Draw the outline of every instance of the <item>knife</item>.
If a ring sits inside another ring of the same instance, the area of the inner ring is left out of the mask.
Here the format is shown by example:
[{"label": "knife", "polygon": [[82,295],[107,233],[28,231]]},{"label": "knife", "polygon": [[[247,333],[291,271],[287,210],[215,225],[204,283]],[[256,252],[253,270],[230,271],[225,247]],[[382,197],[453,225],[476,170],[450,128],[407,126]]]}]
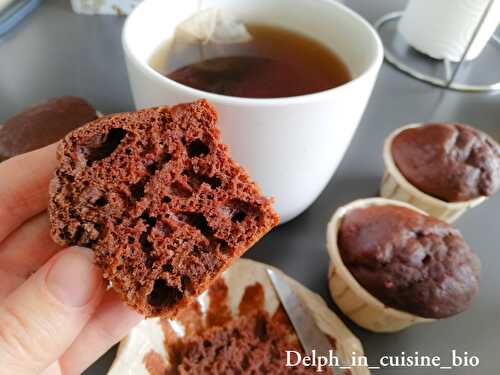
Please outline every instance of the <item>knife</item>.
[{"label": "knife", "polygon": [[[318,355],[329,357],[329,351],[334,351],[326,335],[319,328],[316,323],[314,318],[308,309],[302,302],[289,285],[276,271],[268,268],[267,273],[290,320],[302,346],[307,355],[313,356],[313,349]],[[346,367],[342,368],[340,361],[340,357],[334,352],[333,353],[338,359],[339,366],[335,366],[335,362],[330,368],[334,369],[336,374],[343,374]]]}]

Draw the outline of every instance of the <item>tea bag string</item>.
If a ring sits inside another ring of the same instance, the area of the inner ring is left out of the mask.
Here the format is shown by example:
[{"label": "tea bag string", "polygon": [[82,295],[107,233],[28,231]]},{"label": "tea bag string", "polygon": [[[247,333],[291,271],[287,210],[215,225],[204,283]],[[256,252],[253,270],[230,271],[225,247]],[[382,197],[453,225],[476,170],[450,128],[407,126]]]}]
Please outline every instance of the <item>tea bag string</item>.
[{"label": "tea bag string", "polygon": [[[198,48],[200,56],[200,61],[202,61],[206,59],[206,55],[207,55],[205,52],[204,43],[199,43]],[[198,0],[198,12],[201,11],[201,10],[203,6],[203,0]]]}]

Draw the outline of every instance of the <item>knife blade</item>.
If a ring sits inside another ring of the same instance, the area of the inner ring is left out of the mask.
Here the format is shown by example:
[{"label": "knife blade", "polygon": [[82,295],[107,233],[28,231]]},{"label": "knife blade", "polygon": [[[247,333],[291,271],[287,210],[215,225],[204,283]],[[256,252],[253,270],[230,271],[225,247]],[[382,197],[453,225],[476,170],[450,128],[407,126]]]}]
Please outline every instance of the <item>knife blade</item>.
[{"label": "knife blade", "polygon": [[309,310],[295,293],[286,281],[274,270],[268,268],[267,273],[282,304],[290,320],[304,350],[309,355],[313,355],[313,349],[317,354],[328,357],[331,350],[336,357],[337,355],[339,366],[334,365],[329,367],[335,370],[335,374],[343,374],[344,369],[341,366],[340,358],[334,351],[326,335],[320,329],[317,325],[314,318]]}]

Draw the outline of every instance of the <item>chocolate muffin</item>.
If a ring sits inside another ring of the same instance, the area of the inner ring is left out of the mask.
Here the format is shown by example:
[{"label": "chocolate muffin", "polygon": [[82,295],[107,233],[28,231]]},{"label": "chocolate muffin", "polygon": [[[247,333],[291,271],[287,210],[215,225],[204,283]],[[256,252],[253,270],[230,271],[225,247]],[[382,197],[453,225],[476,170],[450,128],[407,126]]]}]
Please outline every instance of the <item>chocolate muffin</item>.
[{"label": "chocolate muffin", "polygon": [[469,126],[460,124],[434,123],[401,131],[392,141],[392,155],[395,163],[400,172],[410,183],[423,192],[447,202],[456,202],[467,201],[482,196],[491,196],[500,188],[500,146],[489,136]]},{"label": "chocolate muffin", "polygon": [[345,265],[357,281],[370,293],[386,305],[425,318],[445,318],[465,310],[471,303],[479,288],[480,262],[478,258],[466,243],[459,232],[446,223],[408,208],[392,205],[375,205],[349,210],[342,221],[338,236],[340,254]]},{"label": "chocolate muffin", "polygon": [[[273,320],[265,311],[255,311],[254,313],[237,318],[223,325],[211,328],[194,337],[189,338],[178,345],[173,356],[174,360],[173,366],[165,371],[166,374],[249,374],[274,374],[278,375],[291,374],[315,374],[319,372],[316,367],[306,367],[301,363],[295,366],[286,367],[286,351],[293,350],[305,355],[289,322]],[[333,374],[330,369],[322,369],[321,373]]]},{"label": "chocolate muffin", "polygon": [[36,105],[26,109],[7,120],[4,124],[0,124],[0,160],[6,159],[24,153],[49,145],[59,140],[71,131],[88,122],[95,120],[97,117],[96,111],[88,102],[81,98],[70,96],[66,96],[52,99],[44,103]]},{"label": "chocolate muffin", "polygon": [[62,245],[78,245],[90,247],[94,250],[97,264],[102,268],[104,276],[128,304],[146,316],[172,316],[193,297],[199,295],[213,279],[273,227],[278,224],[278,215],[273,211],[270,199],[263,197],[244,169],[231,160],[226,146],[221,143],[220,133],[216,126],[217,114],[204,100],[170,107],[161,107],[103,117],[74,131],[61,142],[58,152],[59,166],[52,181],[49,207],[52,235],[55,241]]}]

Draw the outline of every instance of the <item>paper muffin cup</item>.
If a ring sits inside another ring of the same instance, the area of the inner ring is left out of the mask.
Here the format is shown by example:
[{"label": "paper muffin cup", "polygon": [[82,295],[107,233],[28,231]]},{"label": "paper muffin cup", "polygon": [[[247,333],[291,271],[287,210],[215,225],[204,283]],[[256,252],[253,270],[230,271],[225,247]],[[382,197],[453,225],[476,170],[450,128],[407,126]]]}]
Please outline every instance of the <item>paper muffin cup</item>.
[{"label": "paper muffin cup", "polygon": [[410,183],[402,174],[397,167],[392,156],[392,144],[393,140],[402,130],[419,127],[425,124],[412,124],[400,128],[396,130],[388,136],[384,143],[383,158],[384,158],[385,170],[380,189],[380,195],[384,198],[392,199],[409,203],[434,217],[450,223],[454,221],[458,218],[468,209],[476,206],[483,202],[487,197],[483,196],[466,201],[460,202],[448,202],[432,196],[423,192]]},{"label": "paper muffin cup", "polygon": [[[273,267],[257,262],[245,259],[240,259],[224,272],[222,277],[228,289],[226,302],[230,309],[232,317],[236,317],[238,313],[238,308],[247,287],[260,283],[264,291],[264,309],[271,315],[281,306],[278,297],[266,271],[269,267],[278,273],[286,280],[297,295],[308,308],[319,329],[335,340],[336,351],[342,363],[347,366],[351,363],[351,356],[359,357],[364,356],[363,348],[359,340],[327,306],[324,300],[318,295]],[[155,353],[156,360],[169,364],[168,352],[165,345],[166,337],[159,318],[153,318],[141,322],[120,344],[117,355],[108,375],[121,375],[125,374],[144,375],[151,375],[146,367],[145,360],[149,353]],[[210,297],[209,292],[204,292],[198,299],[202,316],[206,318]],[[185,327],[181,320],[169,320],[170,324],[179,338],[185,334]],[[370,375],[369,369],[364,366],[350,367],[351,375]]]},{"label": "paper muffin cup", "polygon": [[328,278],[330,292],[335,302],[344,314],[360,326],[373,332],[391,332],[398,331],[418,323],[430,322],[435,320],[421,317],[396,309],[387,306],[361,286],[345,265],[341,257],[338,245],[338,233],[343,218],[349,210],[376,205],[395,205],[405,207],[426,215],[426,213],[406,203],[382,198],[368,198],[354,201],[337,209],[328,225],[327,232],[327,250],[331,259]]}]

